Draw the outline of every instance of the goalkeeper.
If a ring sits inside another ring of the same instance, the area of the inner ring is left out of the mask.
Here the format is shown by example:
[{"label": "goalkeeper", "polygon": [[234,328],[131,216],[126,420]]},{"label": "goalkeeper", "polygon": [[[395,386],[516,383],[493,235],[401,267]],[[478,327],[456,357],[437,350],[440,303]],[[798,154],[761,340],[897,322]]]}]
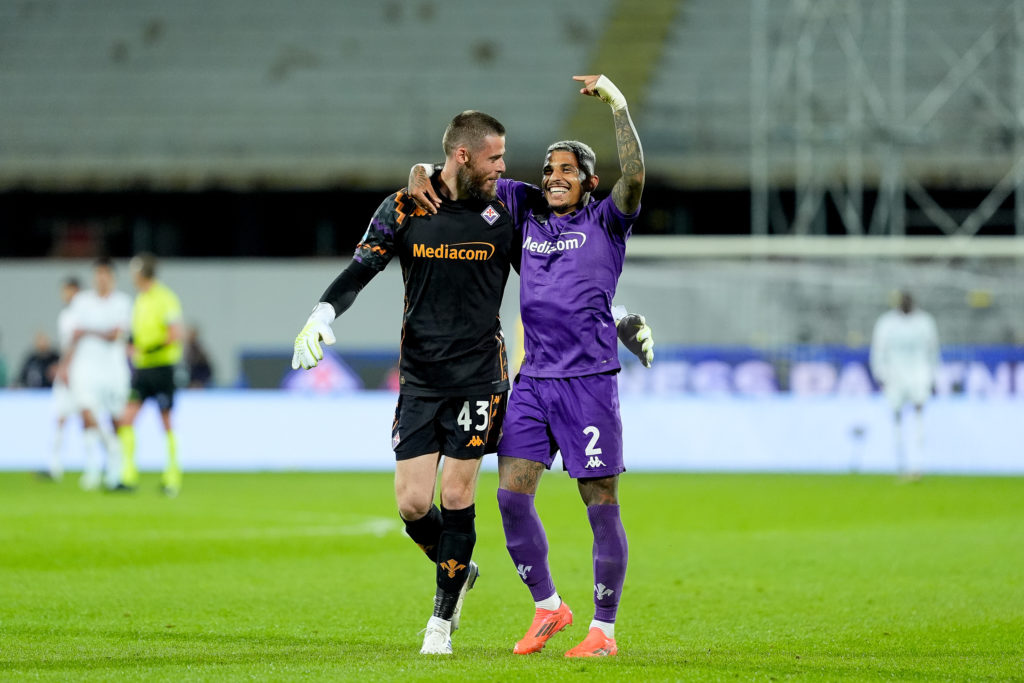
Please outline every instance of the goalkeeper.
[{"label": "goalkeeper", "polygon": [[[583,95],[597,97],[611,106],[621,173],[608,198],[592,202],[591,193],[599,186],[594,151],[578,140],[552,143],[545,156],[540,187],[503,179],[497,182],[497,196],[508,208],[522,234],[520,294],[526,353],[512,393],[499,446],[499,503],[508,549],[514,565],[533,596],[536,608],[533,623],[512,651],[522,655],[540,651],[551,636],[572,623],[572,613],[557,593],[548,567],[546,535],[533,503],[542,472],[551,466],[556,450],[561,452],[563,465],[578,484],[592,526],[595,616],[584,639],[565,656],[615,656],[614,624],[627,565],[627,540],[621,523],[617,495],[619,475],[624,469],[617,383],[616,327],[625,344],[649,367],[653,357],[653,339],[643,317],[613,310],[611,304],[624,261],[626,240],[638,215],[645,174],[642,149],[621,92],[606,76],[577,76]],[[409,189],[423,210],[434,211],[439,204],[427,179],[430,166],[420,165],[413,168]]]}]

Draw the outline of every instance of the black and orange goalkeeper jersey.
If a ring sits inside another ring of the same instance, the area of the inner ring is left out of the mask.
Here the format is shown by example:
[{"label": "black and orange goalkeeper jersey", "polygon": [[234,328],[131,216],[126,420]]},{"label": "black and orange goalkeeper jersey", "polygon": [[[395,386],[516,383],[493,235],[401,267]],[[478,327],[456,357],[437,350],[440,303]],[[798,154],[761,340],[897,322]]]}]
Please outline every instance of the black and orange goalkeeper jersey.
[{"label": "black and orange goalkeeper jersey", "polygon": [[402,191],[389,196],[378,208],[355,251],[354,261],[379,273],[391,259],[397,256],[402,268],[405,291],[405,304],[401,336],[400,390],[403,394],[421,396],[457,396],[498,393],[509,389],[507,361],[499,311],[512,259],[518,269],[520,247],[511,217],[502,202],[474,200],[452,201],[445,199],[435,216],[417,209],[412,199]]}]

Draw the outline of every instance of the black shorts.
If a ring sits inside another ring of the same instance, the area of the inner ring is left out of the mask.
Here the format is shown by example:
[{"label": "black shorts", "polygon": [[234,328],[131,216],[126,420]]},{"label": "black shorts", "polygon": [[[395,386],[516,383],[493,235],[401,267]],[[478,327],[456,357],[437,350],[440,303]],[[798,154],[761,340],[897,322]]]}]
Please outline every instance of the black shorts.
[{"label": "black shorts", "polygon": [[175,366],[160,366],[148,368],[135,368],[131,386],[130,400],[142,403],[151,398],[155,399],[161,412],[165,412],[173,409],[175,389]]},{"label": "black shorts", "polygon": [[485,454],[496,452],[506,409],[508,391],[500,394],[466,397],[425,397],[401,395],[397,403],[392,432],[392,447],[398,461],[436,452],[448,457],[465,460],[482,458]]}]

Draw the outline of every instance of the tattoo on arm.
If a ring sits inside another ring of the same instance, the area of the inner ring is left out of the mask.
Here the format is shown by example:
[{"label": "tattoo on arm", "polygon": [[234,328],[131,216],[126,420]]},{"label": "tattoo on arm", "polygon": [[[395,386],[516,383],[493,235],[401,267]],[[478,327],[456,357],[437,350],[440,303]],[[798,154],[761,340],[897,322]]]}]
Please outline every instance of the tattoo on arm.
[{"label": "tattoo on arm", "polygon": [[612,190],[612,199],[619,210],[628,214],[634,212],[639,206],[644,185],[645,169],[642,148],[627,108],[613,113],[616,136],[616,142],[622,175]]},{"label": "tattoo on arm", "polygon": [[431,183],[423,167],[419,163],[411,170],[408,182],[408,191],[412,193],[424,190]]}]

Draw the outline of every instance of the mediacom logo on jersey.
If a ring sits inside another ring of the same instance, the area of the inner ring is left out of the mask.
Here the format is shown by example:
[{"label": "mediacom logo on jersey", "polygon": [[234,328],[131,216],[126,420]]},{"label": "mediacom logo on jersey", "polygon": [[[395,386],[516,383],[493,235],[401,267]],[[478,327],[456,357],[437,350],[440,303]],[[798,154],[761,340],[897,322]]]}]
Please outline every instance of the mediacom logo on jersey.
[{"label": "mediacom logo on jersey", "polygon": [[494,252],[495,248],[493,244],[484,242],[471,242],[448,245],[444,243],[436,247],[431,247],[418,243],[413,245],[413,256],[421,258],[431,258],[457,260],[482,261],[490,259]]},{"label": "mediacom logo on jersey", "polygon": [[523,245],[524,251],[546,254],[581,248],[586,243],[586,234],[581,232],[565,232],[555,241],[547,241],[541,242],[534,240],[531,236],[527,235]]}]

